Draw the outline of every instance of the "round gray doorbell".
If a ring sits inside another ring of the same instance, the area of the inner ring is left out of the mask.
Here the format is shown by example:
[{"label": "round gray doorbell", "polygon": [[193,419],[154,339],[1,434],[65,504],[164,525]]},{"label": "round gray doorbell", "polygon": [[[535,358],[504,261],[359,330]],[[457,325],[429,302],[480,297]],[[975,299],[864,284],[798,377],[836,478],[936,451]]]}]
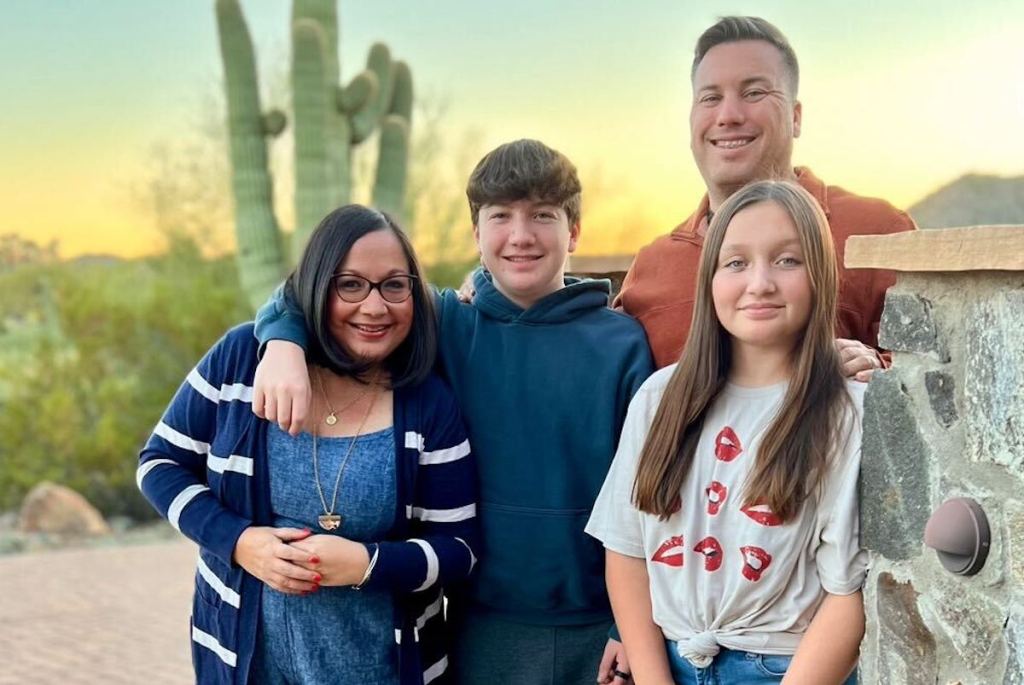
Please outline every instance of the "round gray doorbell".
[{"label": "round gray doorbell", "polygon": [[936,509],[927,522],[924,533],[924,543],[936,551],[940,562],[946,570],[956,574],[968,576],[978,573],[986,561],[991,541],[990,529],[986,515],[980,505],[971,498],[954,498],[945,502]]}]

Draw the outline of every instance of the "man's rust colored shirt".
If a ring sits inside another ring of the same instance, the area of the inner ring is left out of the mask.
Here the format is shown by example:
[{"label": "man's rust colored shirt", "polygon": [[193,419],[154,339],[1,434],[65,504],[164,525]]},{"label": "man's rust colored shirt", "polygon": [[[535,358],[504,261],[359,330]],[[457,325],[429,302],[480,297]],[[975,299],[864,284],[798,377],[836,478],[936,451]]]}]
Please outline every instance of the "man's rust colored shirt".
[{"label": "man's rust colored shirt", "polygon": [[[707,228],[708,198],[706,194],[696,212],[667,235],[661,237],[639,251],[626,276],[615,304],[640,321],[646,332],[657,367],[661,368],[678,360],[689,332],[703,236]],[[879,199],[860,197],[835,186],[827,186],[806,168],[798,167],[795,171],[798,183],[815,197],[823,209],[832,231],[840,267],[837,332],[839,337],[855,339],[875,348],[886,289],[895,283],[895,273],[885,270],[847,270],[843,265],[846,239],[852,235],[886,234],[916,229],[913,221],[906,213]]]}]

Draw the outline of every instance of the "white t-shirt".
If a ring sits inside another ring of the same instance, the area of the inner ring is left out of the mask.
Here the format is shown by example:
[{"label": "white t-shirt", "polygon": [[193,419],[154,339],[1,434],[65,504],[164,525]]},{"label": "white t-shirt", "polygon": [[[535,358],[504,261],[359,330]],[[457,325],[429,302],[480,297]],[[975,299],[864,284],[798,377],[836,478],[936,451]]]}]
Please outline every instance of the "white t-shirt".
[{"label": "white t-shirt", "polygon": [[859,544],[857,483],[860,463],[861,419],[865,384],[847,381],[853,407],[840,434],[850,436],[833,457],[823,488],[809,498],[797,518],[782,526],[765,505],[742,509],[744,487],[761,439],[779,409],[788,384],[748,389],[728,383],[708,413],[692,467],[681,491],[682,510],[664,521],[636,509],[631,497],[639,455],[668,380],[675,369],[675,364],[656,372],[641,387],[631,402],[615,458],[585,531],[600,540],[608,550],[646,560],[655,623],[695,666],[707,666],[720,647],[766,654],[793,655],[826,592],[843,596],[862,588],[867,559]]}]

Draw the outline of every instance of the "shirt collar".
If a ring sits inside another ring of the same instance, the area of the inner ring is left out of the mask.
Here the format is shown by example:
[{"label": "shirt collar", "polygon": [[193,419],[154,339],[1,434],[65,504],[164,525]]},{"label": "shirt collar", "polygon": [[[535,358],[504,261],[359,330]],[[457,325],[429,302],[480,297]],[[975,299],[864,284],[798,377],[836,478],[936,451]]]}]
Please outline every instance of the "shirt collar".
[{"label": "shirt collar", "polygon": [[[671,232],[671,236],[675,239],[681,239],[700,243],[708,227],[709,218],[709,197],[705,192],[695,212]],[[822,208],[827,218],[830,218],[830,209],[828,199],[827,186],[806,167],[795,167],[794,172],[797,182],[811,194]]]}]

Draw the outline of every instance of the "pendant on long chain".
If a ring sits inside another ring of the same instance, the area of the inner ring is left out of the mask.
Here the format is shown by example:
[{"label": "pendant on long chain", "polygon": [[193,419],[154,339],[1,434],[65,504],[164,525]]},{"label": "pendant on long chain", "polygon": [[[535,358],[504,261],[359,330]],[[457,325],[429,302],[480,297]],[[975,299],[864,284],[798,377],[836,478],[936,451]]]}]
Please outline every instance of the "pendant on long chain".
[{"label": "pendant on long chain", "polygon": [[330,531],[338,529],[342,522],[342,517],[337,514],[323,514],[318,517],[318,521],[321,528],[325,530]]},{"label": "pendant on long chain", "polygon": [[338,420],[334,412],[330,412],[324,419],[326,424],[332,426],[336,424]]}]

